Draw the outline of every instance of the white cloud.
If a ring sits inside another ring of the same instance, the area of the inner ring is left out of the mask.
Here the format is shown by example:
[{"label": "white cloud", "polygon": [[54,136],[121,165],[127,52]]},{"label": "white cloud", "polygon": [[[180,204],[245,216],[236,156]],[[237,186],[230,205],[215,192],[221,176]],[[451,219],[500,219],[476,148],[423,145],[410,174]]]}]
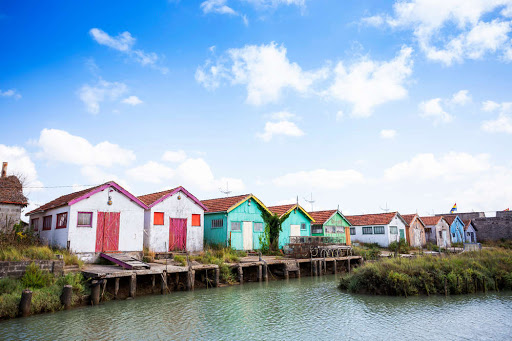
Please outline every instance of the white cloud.
[{"label": "white cloud", "polygon": [[230,7],[226,5],[227,0],[208,0],[201,3],[200,7],[205,14],[210,13],[226,14],[233,15],[237,15],[239,14]]},{"label": "white cloud", "polygon": [[245,185],[241,179],[233,178],[215,178],[208,163],[201,158],[193,159],[192,158],[185,161],[179,165],[176,171],[178,176],[184,181],[182,182],[205,191],[216,191],[219,187],[224,187],[226,183],[229,183],[229,189],[235,192],[239,192],[245,190]]},{"label": "white cloud", "polygon": [[[207,88],[217,88],[223,80],[227,80],[234,84],[240,84],[246,86],[247,92],[247,102],[254,105],[259,105],[277,101],[284,90],[290,89],[302,94],[307,93],[315,80],[326,78],[326,69],[314,71],[305,71],[296,63],[288,61],[286,48],[273,43],[266,45],[247,45],[242,48],[228,50],[226,56],[221,58],[214,66],[211,61],[207,61],[203,67],[199,67],[196,72],[196,80]],[[227,64],[223,61],[227,59]]]},{"label": "white cloud", "polygon": [[270,118],[274,120],[288,120],[292,119],[296,117],[296,115],[287,111],[279,111],[281,112],[277,112],[270,114]]},{"label": "white cloud", "polygon": [[[429,59],[442,62],[447,65],[457,62],[461,62],[465,59],[479,59],[490,53],[501,52],[503,59],[509,59],[508,52],[511,46],[509,34],[512,29],[510,18],[510,14],[512,7],[512,0],[463,0],[443,1],[421,0],[410,0],[408,1],[396,1],[393,7],[395,15],[378,15],[365,18],[363,22],[376,26],[380,26],[385,23],[394,28],[411,29],[421,49]],[[500,13],[499,9],[503,9]]]},{"label": "white cloud", "polygon": [[264,132],[257,135],[259,137],[264,141],[268,142],[276,135],[299,137],[304,135],[304,132],[293,122],[285,120],[275,122],[266,122]]},{"label": "white cloud", "polygon": [[455,105],[465,105],[471,102],[471,97],[468,90],[460,90],[452,96],[451,103]]},{"label": "white cloud", "polygon": [[127,92],[127,87],[124,83],[116,82],[110,82],[100,79],[96,85],[90,85],[88,84],[84,85],[80,88],[78,93],[81,100],[86,106],[87,110],[91,113],[95,114],[99,113],[100,109],[100,104],[107,100],[112,101],[116,100]]},{"label": "white cloud", "polygon": [[[26,179],[24,179],[24,185],[28,187],[40,187],[42,184],[38,177],[35,165],[28,153],[24,148],[16,146],[9,146],[0,144],[0,162],[8,162],[8,175],[16,175]],[[29,189],[30,192],[38,189]]]},{"label": "white cloud", "polygon": [[353,170],[335,170],[318,169],[310,171],[303,171],[287,174],[273,179],[273,183],[277,186],[283,187],[287,187],[329,189],[333,190],[340,189],[349,185],[362,183],[365,181],[364,177],[360,172]]},{"label": "white cloud", "polygon": [[104,141],[94,145],[84,138],[79,136],[72,135],[66,131],[55,129],[42,129],[37,145],[41,148],[39,156],[45,159],[70,164],[86,166],[96,166],[109,167],[115,165],[127,165],[134,161],[136,157],[133,151],[122,148],[119,145]]},{"label": "white cloud", "polygon": [[128,104],[132,106],[135,106],[143,103],[142,99],[141,101],[137,96],[133,96],[133,95],[122,100],[122,103]]},{"label": "white cloud", "polygon": [[344,112],[341,110],[339,110],[336,114],[336,120],[338,121],[342,120],[344,116]]},{"label": "white cloud", "polygon": [[420,116],[426,118],[432,118],[435,124],[440,123],[438,122],[447,123],[453,121],[454,117],[446,112],[443,108],[441,104],[441,98],[436,98],[426,101],[422,101],[419,105]]},{"label": "white cloud", "polygon": [[487,112],[491,112],[496,110],[500,108],[500,104],[496,102],[489,100],[482,102],[482,110]]},{"label": "white cloud", "polygon": [[133,49],[136,40],[130,33],[126,31],[114,37],[109,35],[109,34],[98,28],[92,28],[89,32],[93,39],[100,44],[112,48],[125,54],[143,66],[149,66],[160,71],[164,74],[168,72],[168,68],[159,66],[158,63],[159,58],[157,54],[152,52],[148,53],[140,49],[136,50]]},{"label": "white cloud", "polygon": [[[114,181],[120,185],[125,189],[130,190],[130,186],[126,181],[115,174],[111,173],[105,171],[99,167],[95,166],[84,166],[80,169],[80,173],[87,179],[88,184],[101,184],[110,181]],[[73,185],[75,191],[76,191],[85,189],[83,186]]]},{"label": "white cloud", "polygon": [[482,110],[489,112],[493,112],[498,111],[499,113],[497,118],[493,120],[488,120],[483,122],[481,126],[482,130],[491,133],[507,133],[512,134],[512,102],[505,102],[499,103],[488,100],[482,103]]},{"label": "white cloud", "polygon": [[388,129],[384,129],[380,131],[380,137],[384,139],[394,139],[396,135],[396,130]]},{"label": "white cloud", "polygon": [[173,178],[176,172],[171,168],[153,161],[146,162],[146,164],[127,170],[127,174],[131,177],[141,182],[154,183],[160,183],[166,180],[169,180]]},{"label": "white cloud", "polygon": [[22,97],[17,90],[13,89],[11,89],[3,91],[0,88],[0,97],[11,97],[17,100],[21,98]]},{"label": "white cloud", "polygon": [[339,62],[334,69],[335,76],[335,80],[326,93],[330,97],[353,104],[352,116],[361,117],[367,117],[371,115],[375,107],[384,103],[405,98],[408,94],[404,84],[412,73],[413,62],[411,57],[412,49],[408,47],[402,47],[401,51],[394,59],[384,62],[375,61],[365,58],[351,65],[347,68],[343,62]]},{"label": "white cloud", "polygon": [[162,154],[162,159],[163,161],[174,162],[181,162],[185,160],[187,156],[184,150],[179,150],[177,151],[165,151],[163,155]]}]

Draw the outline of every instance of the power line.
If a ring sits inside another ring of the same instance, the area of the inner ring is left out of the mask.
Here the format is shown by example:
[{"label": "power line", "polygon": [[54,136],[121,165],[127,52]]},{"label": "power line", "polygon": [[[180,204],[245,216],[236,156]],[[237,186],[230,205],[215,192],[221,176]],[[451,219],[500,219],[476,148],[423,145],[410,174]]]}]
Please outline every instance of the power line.
[{"label": "power line", "polygon": [[[97,184],[93,185],[70,185],[50,186],[20,186],[24,189],[44,189],[63,188],[84,187],[94,187],[99,185]],[[0,186],[0,188],[14,189],[18,189],[21,187],[16,187]]]}]

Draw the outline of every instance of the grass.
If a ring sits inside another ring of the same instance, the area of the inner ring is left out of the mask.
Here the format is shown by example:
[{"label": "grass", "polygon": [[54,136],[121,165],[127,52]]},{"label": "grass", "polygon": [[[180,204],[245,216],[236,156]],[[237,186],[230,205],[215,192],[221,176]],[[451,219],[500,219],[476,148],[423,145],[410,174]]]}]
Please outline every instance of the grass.
[{"label": "grass", "polygon": [[507,249],[512,250],[512,240],[502,239],[494,241],[483,241],[481,244],[486,247],[495,247]]},{"label": "grass", "polygon": [[200,263],[207,264],[215,264],[219,266],[220,272],[220,280],[226,283],[233,283],[236,281],[234,276],[230,268],[227,263],[234,263],[239,262],[241,257],[245,257],[247,252],[234,250],[230,248],[214,246],[207,246],[203,252],[196,256],[192,256],[191,259]]},{"label": "grass", "polygon": [[411,248],[410,247],[405,240],[405,239],[401,238],[399,242],[395,241],[391,242],[388,247],[389,251],[394,252],[398,251],[396,250],[398,249],[401,254],[407,254],[409,253]]},{"label": "grass", "polygon": [[383,260],[373,263],[368,263],[354,270],[352,274],[341,277],[339,287],[351,292],[384,295],[406,296],[415,295],[432,295],[437,294],[452,295],[472,293],[493,290],[512,290],[512,250],[495,249],[478,252],[465,252],[460,254],[443,257],[426,256],[410,259],[396,258]]},{"label": "grass", "polygon": [[361,256],[366,260],[375,260],[379,259],[380,254],[381,250],[378,244],[374,243],[359,243],[360,246],[353,246],[353,251],[354,255]]},{"label": "grass", "polygon": [[62,249],[53,249],[48,246],[38,245],[30,245],[32,246],[21,245],[15,246],[11,245],[0,245],[0,261],[18,261],[41,260],[58,260],[58,255],[62,255],[65,265],[77,265],[82,268],[83,262],[79,259],[77,255],[72,253],[68,250]]},{"label": "grass", "polygon": [[182,266],[186,266],[187,265],[187,261],[185,256],[181,255],[174,255],[173,259],[174,261]]}]

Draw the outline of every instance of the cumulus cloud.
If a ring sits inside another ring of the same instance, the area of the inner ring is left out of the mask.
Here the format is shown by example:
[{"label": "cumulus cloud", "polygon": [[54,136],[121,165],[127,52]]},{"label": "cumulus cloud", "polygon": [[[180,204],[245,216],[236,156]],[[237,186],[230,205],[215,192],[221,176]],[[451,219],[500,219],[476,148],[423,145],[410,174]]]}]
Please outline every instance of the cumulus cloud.
[{"label": "cumulus cloud", "polygon": [[178,176],[186,183],[205,191],[214,191],[228,183],[231,191],[238,192],[245,190],[245,186],[242,179],[221,177],[222,178],[216,178],[213,174],[210,167],[206,161],[200,158],[195,159],[191,158],[186,160],[177,167],[176,171]]},{"label": "cumulus cloud", "polygon": [[339,62],[334,69],[334,82],[327,91],[326,94],[335,99],[353,104],[352,116],[361,117],[367,117],[371,115],[375,107],[384,103],[405,98],[408,94],[404,84],[412,73],[413,62],[411,57],[412,53],[412,49],[408,47],[402,47],[400,53],[393,59],[389,61],[374,61],[368,58],[365,58],[347,67],[343,62]]},{"label": "cumulus cloud", "polygon": [[481,127],[483,131],[490,133],[505,133],[512,134],[512,102],[506,102],[498,103],[493,101],[487,100],[482,103],[482,110],[490,113],[494,112],[498,112],[498,117],[493,120],[487,120],[482,123]]},{"label": "cumulus cloud", "polygon": [[502,0],[490,1],[486,0],[442,1],[420,0],[409,0],[407,1],[396,1],[393,7],[393,15],[384,14],[371,16],[363,19],[364,23],[376,26],[388,25],[393,28],[412,30],[420,48],[429,59],[450,65],[456,62],[461,62],[465,59],[482,59],[486,54],[497,53],[504,59],[510,60],[509,52],[511,48],[510,33],[512,29],[511,15],[512,5],[511,0]]},{"label": "cumulus cloud", "polygon": [[43,129],[40,134],[37,144],[41,149],[38,155],[47,160],[56,161],[64,163],[85,166],[95,166],[110,167],[114,165],[128,165],[136,159],[135,155],[133,151],[123,148],[116,144],[106,141],[101,142],[95,145],[91,144],[88,140],[82,137],[74,135],[62,130],[54,129]]},{"label": "cumulus cloud", "polygon": [[238,13],[230,7],[226,5],[227,0],[208,0],[201,3],[200,7],[205,14],[212,13],[224,14],[233,15],[238,15]]},{"label": "cumulus cloud", "polygon": [[98,114],[100,111],[100,104],[105,101],[115,101],[118,99],[128,91],[127,87],[124,83],[118,82],[110,82],[100,79],[97,83],[93,85],[85,84],[79,89],[78,94],[81,100],[86,106],[87,111],[94,114]]},{"label": "cumulus cloud", "polygon": [[[27,151],[23,147],[15,146],[9,146],[0,144],[0,162],[8,162],[8,175],[17,175],[24,179],[24,185],[30,187],[39,187],[43,185],[38,178],[38,174],[35,165]],[[36,190],[38,189],[30,189],[30,191]]]},{"label": "cumulus cloud", "polygon": [[380,131],[380,137],[384,139],[394,139],[396,135],[396,130],[390,129],[384,129]]},{"label": "cumulus cloud", "polygon": [[295,172],[286,174],[277,178],[273,179],[273,183],[277,186],[282,187],[300,187],[326,189],[330,189],[334,190],[343,188],[349,185],[363,183],[365,180],[363,175],[359,172],[355,170],[337,170],[315,169],[317,170]]},{"label": "cumulus cloud", "polygon": [[133,96],[133,95],[122,100],[122,103],[128,104],[132,106],[135,106],[143,103],[142,99],[141,101],[137,96]]},{"label": "cumulus cloud", "polygon": [[[112,172],[108,172],[100,167],[96,166],[85,166],[80,169],[81,175],[85,177],[89,183],[94,184],[101,184],[110,181],[114,181],[126,189],[130,191],[130,187],[128,183],[125,179],[119,177],[116,173]],[[74,185],[74,191],[84,190],[84,186]]]},{"label": "cumulus cloud", "polygon": [[436,98],[420,102],[418,106],[419,112],[420,117],[431,119],[433,120],[434,124],[444,123],[448,123],[454,120],[454,116],[445,111],[445,106],[449,106],[453,110],[460,106],[463,106],[471,102],[471,98],[468,90],[461,90],[457,92],[449,99]]},{"label": "cumulus cloud", "polygon": [[184,150],[172,151],[168,150],[170,151],[165,151],[163,155],[162,154],[162,159],[163,161],[174,162],[181,162],[185,160],[187,156],[187,155]]},{"label": "cumulus cloud", "polygon": [[11,89],[3,91],[0,88],[0,97],[8,97],[13,98],[17,100],[21,98],[22,97],[20,93],[16,90],[15,89]]},{"label": "cumulus cloud", "polygon": [[452,96],[451,101],[452,104],[457,105],[465,105],[471,102],[471,98],[468,90],[460,90]]},{"label": "cumulus cloud", "polygon": [[153,161],[150,161],[145,164],[140,166],[129,169],[127,173],[129,176],[142,182],[153,183],[160,183],[166,180],[169,180],[173,178],[176,172],[171,168]]},{"label": "cumulus cloud", "polygon": [[165,74],[169,70],[165,67],[158,66],[159,57],[156,53],[150,52],[149,53],[139,49],[133,49],[136,39],[130,34],[132,33],[126,31],[121,33],[116,36],[112,36],[98,28],[92,28],[89,32],[91,36],[98,44],[112,48],[128,56],[133,60],[144,66],[149,66],[160,71]]},{"label": "cumulus cloud", "polygon": [[285,120],[283,120],[276,122],[266,122],[264,132],[257,135],[264,141],[269,142],[274,136],[279,135],[297,137],[303,136],[304,132],[293,122]]}]

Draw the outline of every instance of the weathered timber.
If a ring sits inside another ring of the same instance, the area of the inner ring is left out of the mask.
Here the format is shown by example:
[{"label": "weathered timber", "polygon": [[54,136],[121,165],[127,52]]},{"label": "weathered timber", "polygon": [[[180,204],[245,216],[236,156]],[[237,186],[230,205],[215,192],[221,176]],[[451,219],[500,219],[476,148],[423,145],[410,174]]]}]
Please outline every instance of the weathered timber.
[{"label": "weathered timber", "polygon": [[130,280],[130,286],[129,297],[134,298],[135,298],[136,294],[137,279],[137,275],[136,274],[132,274]]},{"label": "weathered timber", "polygon": [[31,308],[32,292],[31,290],[26,289],[22,291],[22,294],[21,299],[19,305],[19,312],[20,316],[25,317],[30,315]]},{"label": "weathered timber", "polygon": [[72,300],[72,286],[70,285],[64,285],[63,290],[61,296],[61,302],[64,307],[65,310],[67,310],[71,308]]}]

